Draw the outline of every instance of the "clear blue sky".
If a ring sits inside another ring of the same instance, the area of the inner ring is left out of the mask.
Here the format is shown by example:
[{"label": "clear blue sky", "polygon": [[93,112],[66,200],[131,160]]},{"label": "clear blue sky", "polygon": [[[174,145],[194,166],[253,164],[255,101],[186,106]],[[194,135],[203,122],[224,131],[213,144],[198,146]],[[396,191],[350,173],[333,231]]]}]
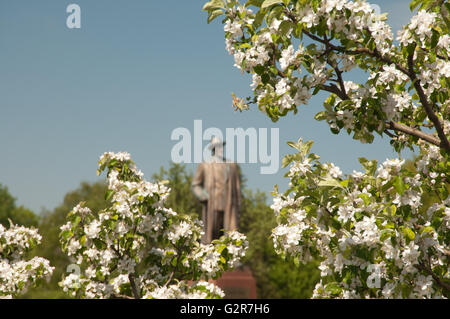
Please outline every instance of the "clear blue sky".
[{"label": "clear blue sky", "polygon": [[[194,119],[202,119],[204,128],[216,126],[224,131],[226,127],[263,128],[279,127],[280,133],[280,156],[292,151],[284,143],[301,137],[315,140],[314,152],[320,155],[323,161],[332,161],[347,172],[360,168],[357,158],[361,156],[382,161],[388,157],[395,157],[386,139],[377,138],[373,145],[361,145],[346,134],[332,135],[326,123],[314,121],[313,115],[322,109],[323,95],[318,95],[296,115],[283,118],[275,124],[256,109],[242,113],[232,112],[230,92],[234,92],[243,97],[251,95],[249,78],[233,67],[233,58],[225,51],[223,27],[219,19],[207,26],[206,14],[200,10],[206,0],[172,1],[140,0],[75,0],[71,1],[53,0],[26,1],[22,0],[0,0],[0,183],[7,186],[19,204],[38,212],[43,208],[52,209],[61,203],[66,193],[78,187],[81,181],[97,181],[96,167],[99,156],[106,151],[128,151],[148,179],[161,166],[169,166],[171,148],[176,143],[169,138],[172,130],[180,126],[193,130]],[[259,175],[260,164],[246,164],[241,166],[251,188],[271,192],[275,183],[285,190],[289,181],[283,177],[284,169],[274,175]],[[390,12],[389,21],[395,32],[411,17],[406,0],[387,1],[375,0],[384,12]],[[82,28],[77,31],[66,28],[66,8],[71,2],[81,6]],[[195,170],[196,164],[188,164],[189,169]],[[362,78],[346,79],[357,81]]]}]

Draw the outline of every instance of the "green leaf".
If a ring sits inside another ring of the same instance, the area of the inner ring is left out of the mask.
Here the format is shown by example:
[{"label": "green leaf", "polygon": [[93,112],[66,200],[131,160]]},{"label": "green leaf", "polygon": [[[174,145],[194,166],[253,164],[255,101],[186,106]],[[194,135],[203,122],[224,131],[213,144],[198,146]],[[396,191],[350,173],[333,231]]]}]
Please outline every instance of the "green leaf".
[{"label": "green leaf", "polygon": [[308,154],[314,142],[311,140],[306,142],[301,145],[301,139],[300,141],[300,138],[298,144],[302,146],[301,147],[300,151],[303,156],[307,156],[305,155]]},{"label": "green leaf", "polygon": [[388,222],[385,226],[385,228],[390,229],[395,229],[395,224],[392,222]]},{"label": "green leaf", "polygon": [[340,183],[344,188],[348,186],[349,180],[342,180],[344,181],[340,181]]},{"label": "green leaf", "polygon": [[427,226],[423,228],[421,232],[421,233],[434,232],[434,228],[431,226]]},{"label": "green leaf", "polygon": [[210,11],[212,10],[224,8],[224,4],[222,0],[212,0],[208,2],[203,6],[202,11]]},{"label": "green leaf", "polygon": [[361,164],[366,170],[368,175],[373,175],[374,171],[375,172],[377,164],[377,161],[375,160],[370,161],[365,158],[362,157],[358,158],[358,159]]},{"label": "green leaf", "polygon": [[318,112],[314,117],[314,119],[318,121],[322,121],[326,119],[326,116],[327,112],[325,111],[320,111],[322,112]]},{"label": "green leaf", "polygon": [[227,245],[223,244],[222,244],[217,247],[217,251],[220,253],[222,253],[225,248],[227,248]]},{"label": "green leaf", "polygon": [[284,168],[288,166],[292,161],[292,159],[293,161],[292,156],[285,155],[287,156],[283,157],[282,162],[282,163],[281,167]]},{"label": "green leaf", "polygon": [[362,193],[357,197],[361,197],[359,198],[363,199],[364,203],[366,206],[370,204],[370,198],[368,194],[366,193]]},{"label": "green leaf", "polygon": [[283,3],[283,1],[281,0],[266,0],[262,3],[261,8],[261,9],[265,9],[270,7],[274,5]]},{"label": "green leaf", "polygon": [[407,238],[411,241],[415,239],[415,235],[414,231],[409,228],[404,228],[403,231],[404,234],[406,238]]},{"label": "green leaf", "polygon": [[386,240],[387,238],[391,237],[391,231],[387,230],[383,230],[380,237],[380,241],[382,242]]},{"label": "green leaf", "polygon": [[208,24],[212,21],[219,16],[223,14],[223,11],[221,9],[217,9],[213,11],[209,14],[207,22]]},{"label": "green leaf", "polygon": [[390,207],[391,215],[394,216],[396,214],[397,208],[395,205],[391,205]]},{"label": "green leaf", "polygon": [[297,143],[290,141],[289,141],[285,143],[288,143],[286,144],[293,148],[298,149],[296,150],[300,151],[299,145]]},{"label": "green leaf", "polygon": [[105,243],[100,240],[96,238],[93,239],[95,245],[97,249],[102,250],[106,248],[106,247]]},{"label": "green leaf", "polygon": [[398,176],[396,176],[393,181],[393,185],[396,191],[401,195],[405,192],[406,188],[402,178]]},{"label": "green leaf", "polygon": [[293,28],[293,23],[291,21],[285,20],[280,24],[279,28],[279,32],[280,31],[282,35],[286,35],[287,34],[289,30]]},{"label": "green leaf", "polygon": [[61,233],[61,237],[65,239],[66,241],[72,234],[73,233],[69,230],[66,230]]},{"label": "green leaf", "polygon": [[326,291],[333,295],[339,295],[341,293],[342,289],[343,288],[339,287],[339,284],[335,282],[326,285],[325,291]]},{"label": "green leaf", "polygon": [[265,0],[248,0],[245,5],[245,7],[247,7],[251,5],[258,7],[262,7],[261,6],[264,1]]},{"label": "green leaf", "polygon": [[320,86],[316,86],[313,91],[312,95],[316,95],[321,89],[321,87]]},{"label": "green leaf", "polygon": [[[251,45],[248,43],[242,43],[239,47],[240,49],[247,48],[251,48]],[[261,67],[263,66],[257,65]]]},{"label": "green leaf", "polygon": [[254,72],[258,74],[258,75],[262,75],[265,71],[265,68],[261,65],[255,65],[257,66],[253,67]]},{"label": "green leaf", "polygon": [[438,31],[434,29],[432,29],[431,45],[431,49],[434,49],[436,46],[438,42],[440,35]]},{"label": "green leaf", "polygon": [[303,34],[302,32],[303,28],[303,24],[301,23],[297,23],[296,27],[294,31],[294,35],[300,39],[301,41],[302,39]]},{"label": "green leaf", "polygon": [[343,186],[337,180],[330,177],[327,178],[323,180],[318,183],[318,186],[325,187],[336,187],[343,188]]},{"label": "green leaf", "polygon": [[77,215],[73,221],[72,224],[72,229],[78,226],[78,225],[81,221],[81,217]]},{"label": "green leaf", "polygon": [[257,12],[255,16],[255,20],[253,24],[256,27],[254,28],[258,28],[262,23],[265,17],[265,15],[264,11],[261,11],[261,10]]},{"label": "green leaf", "polygon": [[105,200],[108,201],[109,201],[112,196],[114,193],[114,191],[110,189],[108,190],[107,191],[105,195]]},{"label": "green leaf", "polygon": [[424,0],[415,0],[411,1],[411,2],[409,6],[411,11],[412,11]]}]

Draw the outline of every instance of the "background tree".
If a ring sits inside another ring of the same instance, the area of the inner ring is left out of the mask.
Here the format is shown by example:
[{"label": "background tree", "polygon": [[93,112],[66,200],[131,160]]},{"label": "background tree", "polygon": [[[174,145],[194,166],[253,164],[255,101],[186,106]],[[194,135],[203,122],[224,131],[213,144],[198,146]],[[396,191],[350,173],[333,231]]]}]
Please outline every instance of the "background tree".
[{"label": "background tree", "polygon": [[37,226],[39,221],[38,216],[33,212],[25,207],[16,205],[16,200],[9,192],[7,187],[0,184],[0,224],[6,227],[9,227],[9,219],[15,224],[29,227],[30,226]]},{"label": "background tree", "polygon": [[162,165],[159,172],[152,175],[152,179],[155,181],[166,181],[168,188],[169,186],[172,190],[167,200],[167,205],[176,211],[183,212],[196,218],[200,218],[199,214],[202,210],[201,204],[194,195],[191,189],[191,184],[193,176],[192,172],[188,171],[185,165],[171,162],[166,170]]},{"label": "background tree", "polygon": [[52,274],[54,268],[50,266],[49,261],[41,257],[28,258],[28,252],[40,243],[41,237],[36,228],[15,225],[11,222],[8,228],[0,224],[0,298],[15,298],[19,297],[31,286],[37,286],[47,279],[48,280]]},{"label": "background tree", "polygon": [[16,200],[9,192],[7,187],[0,184],[0,296],[6,297],[23,298],[26,292],[34,287],[41,287],[46,284],[51,277],[54,269],[49,261],[41,256],[33,253],[33,249],[41,244],[42,237],[36,228],[40,220],[38,215],[25,207],[16,205]]}]

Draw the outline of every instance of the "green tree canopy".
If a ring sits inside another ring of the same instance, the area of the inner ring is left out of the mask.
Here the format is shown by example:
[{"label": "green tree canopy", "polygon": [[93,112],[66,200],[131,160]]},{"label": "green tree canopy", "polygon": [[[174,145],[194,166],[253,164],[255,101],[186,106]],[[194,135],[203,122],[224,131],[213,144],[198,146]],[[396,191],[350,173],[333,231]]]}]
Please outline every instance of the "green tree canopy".
[{"label": "green tree canopy", "polygon": [[192,172],[187,170],[186,165],[175,163],[170,163],[168,170],[161,166],[159,172],[152,175],[152,179],[155,181],[167,181],[167,186],[171,188],[172,190],[167,201],[167,206],[172,208],[174,211],[181,212],[193,216],[198,217],[201,212],[201,205],[194,195],[191,190],[191,184],[193,176]]},{"label": "green tree canopy", "polygon": [[16,205],[16,200],[9,192],[8,188],[0,184],[0,224],[4,225],[5,227],[9,227],[9,219],[15,224],[29,227],[30,226],[38,226],[38,216],[33,212],[25,207]]}]

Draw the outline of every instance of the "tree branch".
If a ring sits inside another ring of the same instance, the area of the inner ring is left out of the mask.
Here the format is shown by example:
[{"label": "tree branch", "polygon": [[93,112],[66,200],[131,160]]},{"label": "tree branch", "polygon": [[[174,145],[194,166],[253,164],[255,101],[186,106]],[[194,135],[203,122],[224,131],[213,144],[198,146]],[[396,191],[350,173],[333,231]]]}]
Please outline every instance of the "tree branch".
[{"label": "tree branch", "polygon": [[347,93],[345,87],[344,82],[342,76],[342,71],[336,66],[337,67],[333,67],[336,73],[338,80],[339,85],[342,93],[342,95],[346,97],[346,99],[350,99],[350,98]]},{"label": "tree branch", "polygon": [[385,129],[384,132],[385,134],[392,138],[396,138],[399,137],[395,135],[388,131],[388,129]]},{"label": "tree branch", "polygon": [[[449,59],[445,57],[438,54],[436,54],[436,57],[443,60],[447,61]],[[430,53],[430,50],[426,48],[420,47],[419,48],[427,53]]]},{"label": "tree branch", "polygon": [[308,31],[302,30],[303,33],[312,39],[326,45],[329,45],[333,50],[350,55],[366,54],[388,64],[394,64],[397,68],[399,70],[403,73],[409,76],[408,70],[400,64],[394,61],[388,57],[382,55],[376,50],[371,50],[367,48],[363,47],[356,48],[352,50],[349,50],[342,46],[336,46],[331,43],[312,34]]},{"label": "tree branch", "polygon": [[417,137],[428,142],[437,146],[440,146],[440,140],[436,137],[432,135],[423,132],[417,129],[412,128],[403,124],[390,121],[390,122],[387,123],[387,128],[390,129],[404,133],[409,135]]},{"label": "tree branch", "polygon": [[417,268],[424,271],[428,274],[432,276],[432,277],[439,286],[448,291],[450,291],[450,286],[449,284],[445,282],[431,270],[431,268],[427,267],[422,263],[420,263],[415,267]]},{"label": "tree branch", "polygon": [[276,59],[277,47],[274,45],[272,45],[274,53],[273,54],[272,61],[271,61],[273,65],[281,77],[285,78],[286,77],[285,73],[278,69],[278,68],[276,64]]},{"label": "tree branch", "polygon": [[168,279],[164,285],[165,288],[168,284],[169,284],[173,277],[175,272],[175,271],[176,270],[172,271]]},{"label": "tree branch", "polygon": [[132,274],[130,273],[128,277],[130,282],[131,287],[133,295],[135,299],[140,299],[140,295],[135,282],[134,274]]},{"label": "tree branch", "polygon": [[320,84],[320,88],[325,91],[336,94],[337,96],[343,100],[348,100],[349,98],[346,94],[339,89],[335,84],[331,84],[327,85],[326,84],[322,84],[321,86]]},{"label": "tree branch", "polygon": [[408,62],[409,76],[419,97],[420,101],[426,112],[429,119],[433,124],[440,140],[439,146],[444,149],[450,154],[450,143],[446,136],[441,123],[439,119],[433,110],[430,104],[427,99],[419,80],[416,75],[414,68],[413,53],[408,56]]}]

